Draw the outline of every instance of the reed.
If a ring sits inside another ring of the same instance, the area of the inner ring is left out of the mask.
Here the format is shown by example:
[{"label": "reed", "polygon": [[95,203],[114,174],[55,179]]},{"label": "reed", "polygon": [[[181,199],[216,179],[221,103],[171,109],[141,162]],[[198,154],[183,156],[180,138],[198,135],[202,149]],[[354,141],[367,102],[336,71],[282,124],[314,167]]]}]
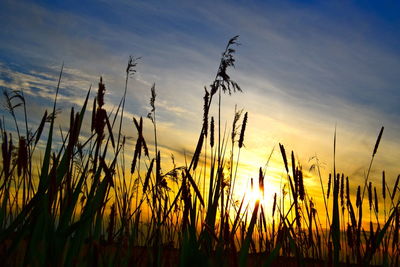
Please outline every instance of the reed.
[{"label": "reed", "polygon": [[[158,143],[155,83],[150,89],[150,111],[148,117],[153,128],[150,145],[154,143],[154,152],[150,152],[143,117],[134,117],[135,142],[130,145],[122,129],[128,80],[136,73],[137,58],[130,57],[128,61],[122,98],[115,112],[107,110],[106,82],[100,77],[96,96],[91,101],[89,88],[83,105],[78,111],[71,109],[68,129],[57,134],[55,130],[57,119],[57,101],[63,74],[63,66],[56,85],[53,107],[50,112],[45,111],[37,128],[33,131],[28,123],[26,108],[29,104],[22,91],[4,91],[3,96],[12,124],[8,129],[1,120],[0,225],[0,254],[5,265],[96,266],[112,265],[123,266],[137,265],[170,266],[196,264],[203,266],[226,266],[275,265],[284,261],[298,264],[339,265],[344,263],[361,265],[382,264],[395,267],[400,256],[399,243],[400,200],[398,196],[400,175],[392,186],[382,171],[382,203],[375,184],[368,180],[382,137],[384,127],[379,132],[365,178],[364,184],[358,186],[354,208],[350,191],[351,178],[337,172],[336,159],[336,127],[333,142],[333,170],[327,179],[322,179],[319,160],[315,157],[313,168],[319,176],[325,209],[317,209],[316,197],[308,193],[306,174],[293,150],[288,161],[285,145],[279,144],[282,161],[283,178],[280,190],[267,199],[270,182],[268,175],[269,160],[258,170],[258,180],[240,175],[240,152],[247,147],[245,137],[248,127],[249,114],[235,108],[231,131],[221,126],[221,106],[224,95],[243,91],[231,78],[228,71],[235,65],[235,48],[238,44],[238,35],[229,40],[221,56],[215,78],[204,92],[201,128],[197,142],[189,159],[179,166],[172,156],[172,166],[164,161],[163,145]],[[247,193],[237,196],[237,179],[246,180]],[[89,124],[83,123],[88,103],[93,107]],[[368,189],[369,211],[363,205],[364,192]],[[260,200],[249,201],[249,195],[261,192]],[[36,149],[41,140],[46,142],[44,151]],[[132,154],[132,160],[127,164],[126,153]],[[22,113],[23,121],[17,119],[18,111]],[[38,154],[44,154],[37,163]],[[218,110],[214,115],[212,106]],[[218,102],[212,102],[217,95]],[[55,146],[56,140],[62,144]]]}]

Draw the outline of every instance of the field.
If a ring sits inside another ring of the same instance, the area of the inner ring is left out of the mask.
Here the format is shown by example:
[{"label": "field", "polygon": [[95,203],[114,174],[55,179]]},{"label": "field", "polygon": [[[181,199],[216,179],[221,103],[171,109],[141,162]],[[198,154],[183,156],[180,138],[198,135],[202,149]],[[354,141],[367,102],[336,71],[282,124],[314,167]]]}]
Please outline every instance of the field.
[{"label": "field", "polygon": [[[157,142],[157,97],[155,85],[151,89],[150,112],[146,118],[133,118],[132,128],[136,137],[132,147],[122,132],[127,87],[131,77],[135,75],[137,59],[130,57],[126,70],[125,93],[117,109],[110,111],[103,106],[107,100],[105,81],[100,78],[95,99],[90,99],[91,88],[79,112],[71,108],[68,132],[57,131],[57,98],[63,73],[61,68],[58,85],[55,89],[53,110],[44,113],[40,125],[28,125],[28,101],[22,91],[5,91],[3,96],[14,125],[6,127],[1,123],[2,151],[0,182],[0,254],[4,265],[53,266],[273,266],[281,265],[302,266],[376,265],[399,266],[400,194],[399,175],[393,184],[388,184],[382,169],[382,184],[372,184],[369,176],[384,130],[382,126],[375,144],[371,144],[371,160],[363,183],[359,185],[355,199],[351,199],[349,177],[336,171],[335,159],[329,177],[318,175],[320,166],[317,159],[314,169],[320,184],[325,207],[317,209],[303,182],[303,170],[293,151],[286,151],[284,144],[279,144],[279,151],[286,174],[282,182],[282,193],[267,201],[272,202],[272,209],[267,209],[259,198],[249,202],[249,194],[263,194],[268,185],[265,175],[268,165],[260,168],[258,179],[251,179],[251,189],[238,200],[234,196],[241,151],[244,147],[248,114],[236,110],[229,133],[224,128],[220,112],[221,101],[226,95],[241,91],[240,87],[227,73],[236,63],[234,57],[238,36],[229,40],[223,52],[214,80],[205,90],[203,111],[199,113],[199,123],[203,124],[196,144],[184,163],[164,163]],[[145,136],[143,130],[144,122],[152,125],[155,135]],[[24,114],[25,120],[21,122],[16,119],[16,112]],[[219,109],[216,115],[211,115],[210,110],[213,105]],[[336,133],[334,133],[333,155],[336,151]],[[45,150],[38,149],[39,142],[44,142]],[[132,162],[125,159],[128,154],[133,156]],[[150,151],[147,139],[154,143]]]}]

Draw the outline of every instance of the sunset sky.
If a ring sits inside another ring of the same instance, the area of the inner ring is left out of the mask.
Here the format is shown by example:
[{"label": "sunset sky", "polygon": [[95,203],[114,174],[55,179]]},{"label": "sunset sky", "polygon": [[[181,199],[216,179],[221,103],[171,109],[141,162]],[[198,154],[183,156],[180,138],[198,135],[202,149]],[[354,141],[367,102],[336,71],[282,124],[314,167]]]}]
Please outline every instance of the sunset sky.
[{"label": "sunset sky", "polygon": [[[204,86],[209,86],[215,76],[221,54],[228,40],[235,35],[240,35],[236,56],[236,69],[230,71],[231,77],[243,88],[243,93],[223,96],[223,121],[230,132],[235,105],[249,114],[244,150],[241,155],[241,181],[243,188],[251,175],[257,177],[259,167],[264,166],[274,146],[272,161],[267,169],[266,183],[270,182],[270,195],[277,189],[284,170],[278,144],[283,143],[289,153],[293,149],[308,176],[306,182],[308,191],[320,194],[319,181],[314,173],[308,173],[310,158],[316,155],[322,163],[324,182],[332,169],[334,128],[337,127],[337,170],[349,176],[354,194],[356,185],[362,184],[381,125],[386,128],[373,166],[371,180],[380,188],[381,170],[386,170],[390,189],[400,171],[400,2],[394,1],[284,1],[133,1],[124,0],[102,1],[6,1],[0,2],[0,89],[23,89],[27,97],[31,127],[36,128],[45,109],[50,110],[61,65],[66,64],[61,85],[59,107],[62,111],[58,123],[65,122],[71,106],[80,107],[90,85],[96,89],[101,74],[106,85],[106,106],[109,111],[118,104],[123,94],[126,64],[129,56],[139,57],[137,71],[130,81],[127,93],[125,135],[136,136],[131,115],[145,117],[149,110],[150,87],[155,82],[157,95],[156,101],[161,151],[167,160],[173,152],[180,165],[184,164],[183,153],[193,153],[201,127]],[[152,143],[150,120],[145,120],[148,143]],[[14,126],[6,119],[6,128],[12,130]],[[0,114],[6,116],[4,108]]]}]

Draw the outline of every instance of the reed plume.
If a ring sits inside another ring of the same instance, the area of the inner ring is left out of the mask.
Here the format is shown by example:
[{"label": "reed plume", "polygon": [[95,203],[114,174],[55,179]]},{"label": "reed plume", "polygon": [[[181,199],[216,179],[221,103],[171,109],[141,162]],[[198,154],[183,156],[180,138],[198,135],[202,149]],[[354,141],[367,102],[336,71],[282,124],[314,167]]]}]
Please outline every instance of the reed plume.
[{"label": "reed plume", "polygon": [[246,112],[243,119],[240,135],[239,142],[238,144],[239,148],[242,148],[244,140],[245,131],[248,117],[248,112]]},{"label": "reed plume", "polygon": [[360,187],[359,185],[357,189],[356,200],[356,206],[359,208],[361,208],[361,196]]},{"label": "reed plume", "polygon": [[242,90],[238,84],[230,78],[227,72],[228,67],[235,67],[235,59],[233,55],[236,51],[231,47],[234,45],[240,45],[237,41],[238,35],[229,40],[225,50],[222,55],[219,68],[215,80],[211,86],[211,96],[217,92],[219,88],[222,88],[223,92],[228,92],[229,96],[233,92],[239,91],[241,92]]},{"label": "reed plume", "polygon": [[328,179],[328,183],[327,196],[328,200],[330,195],[331,185],[332,181],[331,180],[332,175],[330,172]]},{"label": "reed plume", "polygon": [[210,95],[206,87],[204,87],[205,93],[204,97],[203,98],[204,102],[203,107],[203,127],[204,135],[207,136],[208,134],[208,113],[209,109],[208,104],[209,106],[209,101]]},{"label": "reed plume", "polygon": [[286,154],[285,149],[283,145],[279,143],[280,149],[284,163],[285,168],[287,173],[289,172],[288,168],[288,164]]},{"label": "reed plume", "polygon": [[277,199],[277,193],[275,193],[274,196],[273,205],[272,212],[272,216],[273,218],[275,213],[276,207],[277,201],[276,203]]},{"label": "reed plume", "polygon": [[260,166],[259,171],[259,189],[262,193],[263,197],[264,195],[264,175],[262,171],[262,169]]},{"label": "reed plume", "polygon": [[298,172],[299,188],[299,194],[300,200],[304,201],[305,197],[305,191],[303,177],[303,173],[301,169],[300,168]]},{"label": "reed plume", "polygon": [[377,139],[375,144],[372,156],[373,158],[377,152],[381,139],[383,133],[384,127],[382,126]]}]

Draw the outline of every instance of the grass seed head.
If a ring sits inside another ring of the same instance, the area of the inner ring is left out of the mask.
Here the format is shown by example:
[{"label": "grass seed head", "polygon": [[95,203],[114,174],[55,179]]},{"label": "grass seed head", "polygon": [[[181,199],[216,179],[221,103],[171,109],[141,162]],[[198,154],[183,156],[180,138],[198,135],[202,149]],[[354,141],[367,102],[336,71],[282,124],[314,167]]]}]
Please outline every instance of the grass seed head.
[{"label": "grass seed head", "polygon": [[276,209],[277,194],[275,192],[274,196],[273,205],[272,213],[272,217],[273,217]]},{"label": "grass seed head", "polygon": [[357,190],[356,205],[359,209],[361,206],[361,197],[360,186],[358,186]]},{"label": "grass seed head", "polygon": [[205,93],[205,95],[203,99],[204,100],[203,113],[203,130],[206,137],[208,134],[208,113],[209,107],[208,109],[209,101],[209,93],[206,88],[207,87],[204,87]]},{"label": "grass seed head", "polygon": [[262,193],[264,196],[264,176],[261,166],[259,169],[259,189]]},{"label": "grass seed head", "polygon": [[105,87],[105,84],[103,84],[102,76],[101,78],[100,76],[100,81],[98,85],[97,100],[99,108],[101,108],[104,104],[104,99],[105,89],[106,91]]},{"label": "grass seed head", "polygon": [[213,147],[214,147],[214,140],[215,128],[214,117],[211,117],[210,128],[210,146]]},{"label": "grass seed head", "polygon": [[332,175],[330,172],[328,179],[328,183],[327,196],[328,200],[330,195],[331,185],[332,181],[331,180]]},{"label": "grass seed head", "polygon": [[374,146],[373,155],[372,154],[373,158],[377,152],[377,150],[379,146],[380,141],[383,133],[384,128],[382,125],[380,132],[376,141],[375,148]]},{"label": "grass seed head", "polygon": [[286,154],[285,149],[283,145],[279,143],[280,148],[282,156],[284,163],[285,168],[287,173],[289,172],[288,169],[288,164]]},{"label": "grass seed head", "polygon": [[248,117],[248,113],[246,112],[243,119],[241,130],[239,141],[238,146],[239,144],[239,148],[242,148],[244,139],[245,131]]},{"label": "grass seed head", "polygon": [[301,169],[300,168],[298,172],[299,188],[299,194],[300,200],[304,201],[305,197],[305,190],[303,178],[303,174]]}]

